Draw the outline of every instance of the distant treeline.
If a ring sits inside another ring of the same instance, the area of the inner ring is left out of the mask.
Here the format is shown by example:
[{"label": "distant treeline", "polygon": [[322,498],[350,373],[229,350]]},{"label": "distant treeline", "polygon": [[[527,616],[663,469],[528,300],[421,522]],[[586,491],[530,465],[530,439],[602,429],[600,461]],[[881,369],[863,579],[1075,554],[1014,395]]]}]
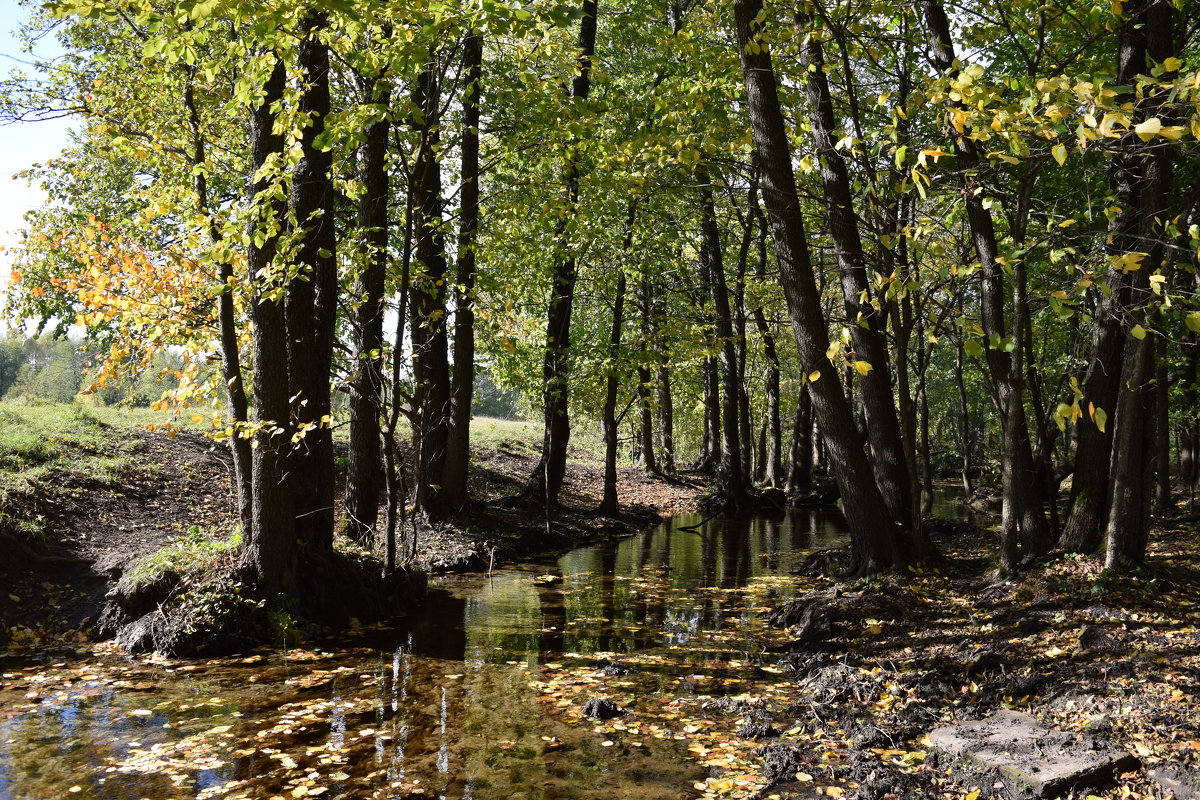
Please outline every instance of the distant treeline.
[{"label": "distant treeline", "polygon": [[95,347],[86,342],[45,334],[34,338],[8,337],[0,339],[0,397],[6,400],[19,400],[27,402],[72,402],[84,392],[88,402],[106,405],[124,404],[145,407],[160,399],[175,370],[181,366],[176,358],[169,353],[160,353],[155,356],[150,367],[139,372],[136,379],[94,387],[95,374],[92,368],[96,362]]}]

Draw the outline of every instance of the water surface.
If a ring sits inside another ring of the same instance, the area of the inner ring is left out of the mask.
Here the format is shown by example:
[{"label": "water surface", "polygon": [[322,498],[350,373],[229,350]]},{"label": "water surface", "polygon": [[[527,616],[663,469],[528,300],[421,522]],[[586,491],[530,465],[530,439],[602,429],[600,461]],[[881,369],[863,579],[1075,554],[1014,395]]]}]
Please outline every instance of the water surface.
[{"label": "water surface", "polygon": [[[765,633],[758,611],[793,591],[792,574],[813,550],[845,543],[841,515],[831,509],[793,512],[786,517],[715,520],[689,531],[699,517],[681,517],[632,537],[481,575],[445,577],[434,581],[430,599],[399,628],[372,631],[343,647],[320,650],[267,651],[244,658],[194,662],[133,659],[110,652],[71,661],[0,668],[0,800],[253,797],[635,798],[691,796],[687,788],[703,771],[684,756],[687,736],[669,725],[640,721],[639,713],[695,692],[719,694],[753,678]],[[612,698],[634,712],[619,743],[600,735],[541,679],[555,669],[597,670],[615,661],[631,671],[611,681]]]}]

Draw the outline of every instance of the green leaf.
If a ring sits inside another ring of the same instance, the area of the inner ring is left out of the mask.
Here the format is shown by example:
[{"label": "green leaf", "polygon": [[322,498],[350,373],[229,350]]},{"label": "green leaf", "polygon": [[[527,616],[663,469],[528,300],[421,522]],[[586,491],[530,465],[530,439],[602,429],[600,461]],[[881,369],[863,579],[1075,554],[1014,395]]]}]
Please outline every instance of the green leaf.
[{"label": "green leaf", "polygon": [[1067,151],[1065,145],[1060,143],[1053,146],[1051,150],[1052,155],[1060,166],[1066,163],[1067,157]]}]

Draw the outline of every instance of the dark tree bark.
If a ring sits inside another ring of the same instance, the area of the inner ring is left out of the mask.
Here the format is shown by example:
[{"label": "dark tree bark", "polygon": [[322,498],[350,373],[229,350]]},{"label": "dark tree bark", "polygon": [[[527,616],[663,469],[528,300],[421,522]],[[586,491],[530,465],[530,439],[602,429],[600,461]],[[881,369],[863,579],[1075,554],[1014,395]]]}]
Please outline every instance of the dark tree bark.
[{"label": "dark tree bark", "polygon": [[803,388],[799,392],[796,412],[794,416],[789,468],[786,486],[787,493],[796,493],[812,486],[813,448],[812,431],[813,433],[812,404],[807,389]]},{"label": "dark tree bark", "polygon": [[[676,471],[675,458],[674,433],[674,412],[671,382],[671,372],[669,364],[664,357],[657,367],[657,383],[659,414],[659,431],[662,456],[660,460],[660,466],[668,476]],[[666,348],[661,348],[664,353]]]},{"label": "dark tree bark", "polygon": [[[1034,470],[1023,396],[1023,378],[1020,367],[1024,306],[1018,306],[1013,328],[1011,354],[1001,344],[1006,341],[1004,273],[991,212],[983,205],[986,195],[977,179],[982,163],[974,140],[961,132],[954,136],[955,153],[964,176],[964,199],[974,247],[981,264],[981,305],[982,327],[988,339],[985,359],[996,390],[1003,426],[1003,519],[1001,535],[1001,567],[1009,572],[1017,568],[1019,557],[1019,544],[1023,543],[1029,556],[1044,552],[1049,546],[1049,533],[1040,499],[1041,489]],[[954,74],[956,58],[947,15],[938,0],[922,0],[925,19],[930,31],[932,59],[939,70],[946,74]],[[1024,293],[1023,273],[1014,275],[1014,299]]]},{"label": "dark tree bark", "polygon": [[[1111,293],[1096,293],[1091,352],[1083,388],[1085,400],[1106,412],[1113,419],[1103,432],[1090,418],[1077,427],[1075,462],[1069,511],[1059,545],[1070,552],[1093,553],[1101,546],[1107,514],[1110,489],[1110,469],[1117,402],[1127,337],[1120,321],[1130,298],[1130,280],[1126,273],[1110,268],[1106,277]],[[1109,221],[1106,252],[1112,255],[1137,251],[1140,213],[1138,195],[1141,159],[1131,131],[1113,155],[1109,167],[1109,189],[1118,199],[1119,208]],[[1120,33],[1116,85],[1132,87],[1136,75],[1146,67],[1146,36],[1142,20],[1150,0],[1132,0],[1124,5],[1125,20]],[[1122,101],[1133,101],[1130,91]]]},{"label": "dark tree bark", "polygon": [[961,464],[961,479],[964,492],[968,499],[973,493],[972,469],[972,433],[969,407],[964,379],[963,365],[964,357],[963,343],[960,338],[956,346],[955,369],[955,380],[959,404],[957,417],[959,434],[962,450],[960,454]]},{"label": "dark tree bark", "polygon": [[[236,493],[239,516],[243,531],[250,531],[252,527],[251,449],[249,440],[240,435],[249,418],[248,402],[243,381],[232,281],[234,275],[232,262],[222,258],[217,268],[221,291],[217,301],[218,323],[222,361],[222,376],[224,380],[229,418],[236,433],[229,438],[233,467],[233,483]],[[194,93],[196,68],[189,66],[184,94],[184,104],[187,111],[192,142],[191,162],[194,174],[193,185],[198,213],[208,216],[210,207],[206,165],[206,142]],[[209,236],[214,245],[220,243],[223,237],[217,224],[209,218]]]},{"label": "dark tree bark", "polygon": [[[527,499],[543,501],[548,509],[557,506],[559,493],[565,474],[566,457],[570,434],[569,411],[570,326],[577,278],[577,262],[568,245],[565,220],[558,225],[557,235],[563,255],[554,267],[548,313],[547,338],[543,370],[544,432],[542,454],[527,483],[523,493]],[[586,100],[590,94],[592,61],[595,55],[598,3],[594,0],[583,0],[578,43],[578,71],[572,80],[571,97],[577,100]],[[580,163],[573,155],[565,164],[564,176],[567,192],[568,213],[574,213],[579,203]]]},{"label": "dark tree bark", "polygon": [[[1138,244],[1132,252],[1145,252],[1143,268],[1130,271],[1131,308],[1123,321],[1132,338],[1126,341],[1118,394],[1111,464],[1111,496],[1105,536],[1107,570],[1126,570],[1142,563],[1148,542],[1155,456],[1156,419],[1155,362],[1155,334],[1136,335],[1137,328],[1152,329],[1158,317],[1157,304],[1150,290],[1149,273],[1165,264],[1165,246],[1161,232],[1169,215],[1169,192],[1174,148],[1161,146],[1148,149],[1127,133],[1123,144],[1143,153],[1135,186],[1138,209]],[[1173,32],[1173,7],[1162,0],[1150,0],[1141,18],[1129,7],[1123,27],[1139,29],[1130,33],[1144,38],[1145,55],[1156,64],[1176,55]],[[1147,87],[1141,105],[1141,115],[1153,118],[1165,98],[1165,90]]]},{"label": "dark tree bark", "polygon": [[482,51],[482,36],[473,30],[464,40],[463,67],[466,81],[460,150],[461,154],[460,225],[458,241],[458,258],[455,285],[454,363],[451,386],[451,416],[446,460],[443,472],[440,502],[443,508],[452,513],[465,508],[469,502],[467,481],[470,456],[470,426],[474,379],[475,346],[474,331],[474,291],[476,275],[476,238],[480,208],[480,190],[479,139]]},{"label": "dark tree bark", "polygon": [[704,407],[703,434],[696,469],[701,472],[712,473],[716,471],[721,460],[721,426],[720,387],[720,367],[716,357],[708,356],[703,361],[702,371]]},{"label": "dark tree bark", "polygon": [[417,125],[421,138],[413,161],[412,185],[416,268],[410,282],[410,338],[412,342],[415,416],[413,428],[415,453],[416,507],[435,515],[443,512],[438,493],[446,461],[451,402],[446,296],[447,261],[442,213],[443,202],[441,168],[437,153],[440,140],[440,88],[431,58],[419,75],[413,91],[413,105],[423,111]]},{"label": "dark tree bark", "polygon": [[[627,286],[627,278],[624,269],[618,269],[609,342],[605,398],[602,414],[602,427],[605,446],[603,489],[602,501],[596,512],[609,516],[615,516],[619,510],[619,501],[617,491],[617,473],[618,425],[616,409],[620,375],[619,362],[621,349]],[[636,212],[636,203],[630,203],[623,246],[623,251],[628,253],[632,245],[633,225]]]},{"label": "dark tree bark", "polygon": [[[785,481],[782,464],[782,436],[780,414],[780,366],[774,333],[766,318],[764,310],[761,305],[752,310],[755,324],[763,343],[764,355],[767,365],[766,391],[767,397],[767,410],[765,426],[767,437],[763,462],[763,479],[766,485],[775,488],[783,488]],[[757,182],[751,202],[751,217],[757,227],[756,246],[756,279],[765,281],[767,264],[767,220],[757,200]]]},{"label": "dark tree bark", "polygon": [[1161,511],[1169,510],[1172,506],[1171,485],[1170,409],[1169,400],[1169,385],[1165,343],[1160,340],[1155,370],[1155,418],[1156,422],[1155,439],[1155,507]]},{"label": "dark tree bark", "polygon": [[741,468],[746,486],[750,485],[754,471],[754,445],[749,394],[746,378],[747,360],[747,311],[745,301],[745,283],[748,265],[749,251],[753,235],[753,224],[750,211],[748,206],[743,238],[739,249],[734,286],[732,293],[733,332],[737,365],[738,409],[738,429],[740,442]]},{"label": "dark tree bark", "polygon": [[850,573],[867,574],[886,569],[901,562],[889,514],[864,451],[849,405],[826,355],[829,343],[792,168],[790,144],[778,98],[776,82],[767,45],[756,38],[755,21],[762,9],[761,0],[734,0],[738,45],[756,149],[762,173],[762,187],[782,283],[788,304],[801,367],[806,374],[823,370],[829,373],[807,384],[842,497],[852,498],[845,510],[855,556]]},{"label": "dark tree bark", "polygon": [[[320,571],[333,552],[335,470],[331,426],[331,375],[338,288],[331,151],[319,148],[316,141],[325,131],[325,119],[330,114],[329,52],[318,36],[328,23],[323,14],[307,16],[300,24],[304,35],[297,50],[303,83],[298,110],[309,119],[300,139],[301,157],[294,170],[290,203],[295,223],[302,232],[295,259],[300,271],[288,284],[286,302],[287,334],[287,361],[292,398],[292,419],[301,435],[289,454],[299,556],[305,571]],[[320,605],[314,594],[306,594],[306,603]]]},{"label": "dark tree bark", "polygon": [[263,100],[251,110],[250,148],[251,152],[249,188],[253,205],[248,231],[247,266],[252,288],[253,353],[255,366],[253,384],[255,422],[258,427],[251,460],[252,524],[245,542],[244,557],[260,593],[266,600],[296,603],[299,593],[295,517],[291,487],[287,479],[287,454],[290,446],[286,316],[283,302],[277,291],[281,278],[273,266],[278,244],[278,231],[285,224],[286,204],[271,193],[274,182],[270,176],[257,174],[271,156],[282,157],[284,138],[273,130],[277,114],[271,108],[282,101],[285,84],[284,64],[278,58],[263,88]]},{"label": "dark tree bark", "polygon": [[1179,424],[1179,456],[1178,479],[1185,488],[1194,486],[1200,473],[1200,430],[1197,431],[1196,410],[1200,404],[1200,393],[1197,382],[1200,377],[1200,347],[1196,340],[1196,335],[1189,331],[1181,344],[1183,363],[1181,370],[1182,391],[1181,406],[1181,420]]},{"label": "dark tree bark", "polygon": [[[805,36],[801,48],[801,64],[805,72],[809,116],[822,177],[830,233],[835,245],[847,324],[851,332],[857,360],[865,362],[871,367],[859,380],[867,433],[876,479],[890,515],[898,530],[907,531],[918,561],[927,555],[927,543],[912,519],[912,481],[893,397],[890,361],[885,333],[886,317],[869,302],[870,288],[848,170],[841,153],[835,147],[835,118],[822,49],[816,36]],[[808,27],[801,21],[798,28],[803,35]]]},{"label": "dark tree bark", "polygon": [[[654,378],[648,361],[639,360],[636,369],[638,377],[637,392],[639,402],[640,422],[639,435],[643,465],[647,473],[654,475],[662,474],[655,450],[653,409],[654,405]],[[641,324],[640,331],[643,349],[647,355],[655,349],[655,330],[654,321],[655,307],[653,287],[648,278],[642,278],[640,290]]]},{"label": "dark tree bark", "polygon": [[700,252],[701,270],[707,280],[714,306],[714,322],[719,345],[721,376],[722,415],[721,440],[721,466],[718,478],[720,491],[726,510],[737,510],[745,506],[746,498],[746,476],[741,453],[740,404],[740,382],[738,372],[738,362],[728,288],[725,279],[722,249],[710,182],[706,173],[699,171],[697,177],[699,183],[702,216],[701,229],[702,242]]},{"label": "dark tree bark", "polygon": [[[359,201],[358,220],[361,231],[363,268],[356,287],[357,304],[354,308],[355,371],[350,382],[348,459],[344,508],[343,533],[358,542],[368,546],[373,540],[384,476],[381,470],[381,416],[383,412],[385,391],[383,336],[385,283],[388,260],[388,201],[390,190],[386,160],[390,123],[385,116],[368,127],[360,155],[360,173],[364,191]],[[386,110],[390,102],[390,89],[378,79],[359,76],[359,84],[365,101]]]},{"label": "dark tree bark", "polygon": [[[402,382],[401,359],[398,352],[393,352],[390,373],[390,403],[387,409],[386,423],[383,429],[385,478],[387,497],[385,528],[385,574],[390,575],[396,570],[398,533],[402,536],[406,514],[405,505],[407,485],[399,458],[397,433],[402,411]],[[414,200],[410,185],[406,197],[403,238],[401,252],[400,294],[396,305],[395,342],[403,342],[405,338],[411,270],[414,217]]]}]

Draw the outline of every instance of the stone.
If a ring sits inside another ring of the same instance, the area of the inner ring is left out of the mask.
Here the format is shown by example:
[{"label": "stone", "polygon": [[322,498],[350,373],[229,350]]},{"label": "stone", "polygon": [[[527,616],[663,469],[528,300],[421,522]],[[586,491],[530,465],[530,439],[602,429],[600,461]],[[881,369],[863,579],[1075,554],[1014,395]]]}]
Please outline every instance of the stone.
[{"label": "stone", "polygon": [[1135,757],[1092,734],[1071,732],[1051,728],[1027,714],[1002,709],[986,719],[952,725],[936,729],[929,734],[931,745],[939,755],[938,762],[943,764],[942,756],[948,757],[947,765],[965,780],[982,782],[994,796],[1016,800],[1031,798],[1057,798],[1076,788],[1098,788],[1110,783],[1118,774],[1136,768],[1139,763]]},{"label": "stone", "polygon": [[614,702],[608,699],[596,698],[592,698],[585,703],[583,709],[583,714],[588,717],[598,720],[603,721],[623,715],[625,712]]},{"label": "stone", "polygon": [[1155,768],[1148,770],[1148,776],[1157,783],[1160,787],[1174,796],[1175,800],[1200,800],[1200,774],[1179,765],[1171,764],[1164,764]]}]

